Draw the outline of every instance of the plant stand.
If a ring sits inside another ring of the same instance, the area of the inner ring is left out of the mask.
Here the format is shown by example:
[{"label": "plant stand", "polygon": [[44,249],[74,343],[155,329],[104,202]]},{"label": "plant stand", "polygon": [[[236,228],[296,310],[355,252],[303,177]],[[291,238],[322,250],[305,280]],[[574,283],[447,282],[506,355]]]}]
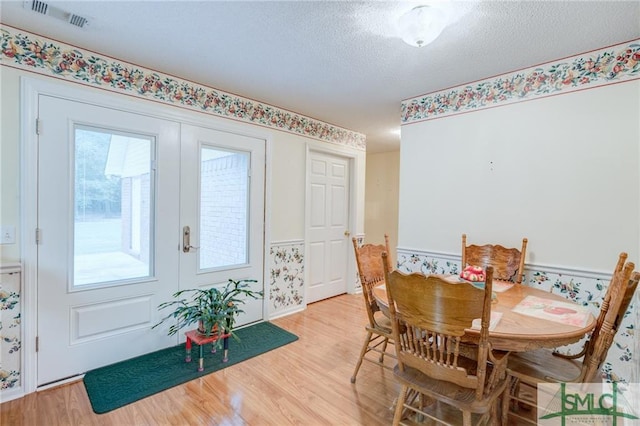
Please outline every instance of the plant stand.
[{"label": "plant stand", "polygon": [[185,333],[186,339],[185,349],[186,351],[185,362],[191,362],[191,352],[192,342],[199,346],[199,360],[198,371],[200,372],[204,370],[203,361],[203,346],[208,343],[212,343],[212,353],[216,352],[215,342],[222,338],[223,340],[223,346],[224,352],[222,362],[228,362],[228,339],[231,334],[217,334],[209,336],[201,334],[196,330],[192,330]]}]

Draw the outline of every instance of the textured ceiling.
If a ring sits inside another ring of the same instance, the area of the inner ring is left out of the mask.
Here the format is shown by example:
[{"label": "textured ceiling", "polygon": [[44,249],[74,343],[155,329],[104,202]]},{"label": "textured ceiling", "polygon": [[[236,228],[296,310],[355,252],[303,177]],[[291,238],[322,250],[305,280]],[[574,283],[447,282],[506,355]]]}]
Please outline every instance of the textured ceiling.
[{"label": "textured ceiling", "polygon": [[287,109],[367,135],[367,151],[372,152],[391,151],[399,147],[400,102],[404,99],[640,37],[640,1],[472,1],[438,2],[447,8],[451,23],[433,43],[420,49],[406,45],[396,36],[395,22],[402,13],[423,2],[339,1],[172,1],[48,1],[49,5],[89,18],[89,25],[83,29],[24,9],[21,1],[0,2],[0,19],[3,23],[156,70]]}]

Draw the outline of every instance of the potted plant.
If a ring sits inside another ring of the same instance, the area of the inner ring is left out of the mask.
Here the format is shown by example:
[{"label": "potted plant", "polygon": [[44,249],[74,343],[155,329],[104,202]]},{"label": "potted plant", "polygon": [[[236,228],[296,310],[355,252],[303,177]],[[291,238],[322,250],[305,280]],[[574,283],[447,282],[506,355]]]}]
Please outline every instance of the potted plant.
[{"label": "potted plant", "polygon": [[[156,327],[170,319],[176,319],[176,323],[170,326],[168,334],[173,335],[183,328],[198,322],[198,331],[207,337],[217,333],[234,335],[233,328],[237,315],[243,312],[240,307],[245,301],[242,296],[257,299],[263,295],[262,291],[258,292],[250,290],[250,282],[255,284],[256,280],[234,280],[230,279],[224,287],[213,287],[206,289],[188,289],[179,291],[173,294],[174,299],[181,298],[163,303],[158,306],[159,311],[173,306],[173,311],[163,318],[151,328]],[[180,297],[189,295],[190,297]]]}]

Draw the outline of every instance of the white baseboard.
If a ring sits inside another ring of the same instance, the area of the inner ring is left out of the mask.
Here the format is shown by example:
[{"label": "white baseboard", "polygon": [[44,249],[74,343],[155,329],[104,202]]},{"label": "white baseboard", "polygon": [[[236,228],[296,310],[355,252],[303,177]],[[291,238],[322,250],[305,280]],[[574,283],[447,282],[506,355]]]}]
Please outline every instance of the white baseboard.
[{"label": "white baseboard", "polygon": [[294,314],[300,312],[304,311],[306,309],[306,305],[298,305],[293,308],[288,310],[278,312],[274,315],[269,317],[269,321],[276,319]]}]

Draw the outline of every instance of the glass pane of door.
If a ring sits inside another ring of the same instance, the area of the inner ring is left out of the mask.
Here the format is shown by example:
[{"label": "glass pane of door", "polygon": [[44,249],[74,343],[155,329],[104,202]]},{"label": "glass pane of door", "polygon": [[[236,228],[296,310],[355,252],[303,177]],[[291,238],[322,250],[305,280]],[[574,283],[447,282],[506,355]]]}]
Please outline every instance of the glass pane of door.
[{"label": "glass pane of door", "polygon": [[153,275],[152,264],[152,235],[154,182],[151,167],[154,152],[153,138],[139,135],[116,133],[104,129],[76,126],[74,150],[75,177],[74,182],[74,209],[73,286],[77,288],[144,278]]},{"label": "glass pane of door", "polygon": [[249,152],[236,152],[203,145],[201,149],[200,162],[200,239],[199,266],[200,270],[244,265],[248,263],[248,216],[249,204],[248,200],[249,190]]}]

